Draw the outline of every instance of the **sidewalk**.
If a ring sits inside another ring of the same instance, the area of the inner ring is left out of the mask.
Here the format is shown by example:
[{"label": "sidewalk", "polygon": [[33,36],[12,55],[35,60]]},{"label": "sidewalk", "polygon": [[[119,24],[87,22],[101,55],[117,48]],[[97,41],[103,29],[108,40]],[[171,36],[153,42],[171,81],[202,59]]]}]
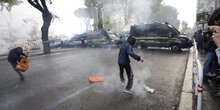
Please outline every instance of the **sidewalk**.
[{"label": "sidewalk", "polygon": [[[190,49],[189,57],[188,59],[187,66],[185,74],[185,78],[184,79],[182,91],[180,100],[179,109],[177,110],[196,110],[197,99],[194,94],[193,76],[193,54],[192,56],[193,49]],[[203,85],[202,103],[202,110],[220,110],[220,97],[217,97],[213,95],[213,91],[214,91],[213,87],[205,85]],[[200,53],[200,59],[202,66],[203,66],[205,58],[205,55]]]},{"label": "sidewalk", "polygon": [[[203,107],[202,105],[203,110],[220,110],[220,97],[217,97],[213,95],[213,90],[215,90],[211,87],[206,86],[208,85],[203,85],[204,89],[203,87],[203,98],[202,102],[203,101],[202,103]],[[204,54],[200,54],[200,60],[202,64],[204,64],[205,56]]]},{"label": "sidewalk", "polygon": [[[73,50],[75,48],[59,48],[55,49],[51,49],[51,53],[62,52]],[[33,50],[30,52],[30,56],[34,56],[43,55],[43,53],[44,55],[43,50]],[[7,54],[3,55],[0,55],[0,62],[2,60],[6,60],[7,58]]]},{"label": "sidewalk", "polygon": [[193,49],[191,48],[189,52],[188,60],[186,65],[185,76],[182,88],[182,90],[180,99],[179,108],[178,110],[193,110],[193,71],[192,73],[193,67]]}]

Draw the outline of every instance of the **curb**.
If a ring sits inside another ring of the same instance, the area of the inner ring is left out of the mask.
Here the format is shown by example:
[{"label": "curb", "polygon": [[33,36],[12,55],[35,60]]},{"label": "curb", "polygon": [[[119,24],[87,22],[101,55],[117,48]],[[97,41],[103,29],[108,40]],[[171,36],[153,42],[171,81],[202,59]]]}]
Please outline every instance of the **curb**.
[{"label": "curb", "polygon": [[[59,52],[66,52],[67,51],[74,50],[74,48],[69,48],[71,49],[64,49],[52,50],[50,54],[51,54]],[[30,57],[36,56],[45,55],[43,52],[39,52],[35,53],[30,53]],[[0,59],[0,61],[5,60],[7,59],[7,55],[3,56],[1,56]]]},{"label": "curb", "polygon": [[188,58],[187,65],[185,73],[185,76],[184,80],[181,94],[180,98],[179,109],[177,110],[193,110],[193,73],[192,75],[193,71],[193,48],[190,48],[189,56]]}]

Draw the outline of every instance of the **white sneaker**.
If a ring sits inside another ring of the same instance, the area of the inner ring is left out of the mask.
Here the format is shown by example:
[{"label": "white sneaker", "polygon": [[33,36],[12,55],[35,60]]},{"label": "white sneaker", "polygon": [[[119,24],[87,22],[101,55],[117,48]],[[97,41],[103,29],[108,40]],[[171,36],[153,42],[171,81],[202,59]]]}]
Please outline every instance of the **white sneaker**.
[{"label": "white sneaker", "polygon": [[124,89],[123,92],[128,94],[133,95],[133,92],[130,90]]},{"label": "white sneaker", "polygon": [[125,82],[121,82],[120,89],[120,90],[124,90],[125,86]]},{"label": "white sneaker", "polygon": [[145,86],[144,89],[147,93],[150,93],[152,94],[156,91],[154,89],[147,86]]}]

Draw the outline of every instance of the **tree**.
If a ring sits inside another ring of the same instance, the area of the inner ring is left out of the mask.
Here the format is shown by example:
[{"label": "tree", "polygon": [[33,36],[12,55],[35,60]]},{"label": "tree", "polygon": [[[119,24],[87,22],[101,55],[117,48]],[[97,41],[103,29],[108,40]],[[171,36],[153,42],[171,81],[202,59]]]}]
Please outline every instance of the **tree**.
[{"label": "tree", "polygon": [[[98,20],[98,30],[102,30],[103,28],[103,18],[102,14],[103,10],[102,12],[103,6],[103,0],[86,0],[85,3],[85,5],[89,8],[96,8],[97,10],[97,14],[99,15],[96,15],[97,17],[94,16],[94,22],[93,26],[95,26],[95,22],[97,18]],[[94,28],[95,30],[95,27]]]},{"label": "tree", "polygon": [[17,5],[21,3],[22,3],[22,1],[16,0],[0,0],[0,11],[1,11],[5,8],[9,11],[11,11],[12,6]]},{"label": "tree", "polygon": [[192,29],[191,29],[186,21],[182,21],[181,26],[181,32],[184,33],[188,33],[186,34],[191,33]]},{"label": "tree", "polygon": [[172,25],[176,27],[177,28],[179,28],[180,22],[178,19],[178,14],[177,9],[171,6],[162,5],[158,8],[158,12],[157,10],[156,13],[153,14],[152,19],[153,19],[160,22],[167,22]]},{"label": "tree", "polygon": [[90,23],[91,19],[94,19],[95,17],[96,14],[97,16],[97,12],[95,8],[94,7],[91,7],[87,8],[80,8],[75,11],[74,14],[78,17],[82,18],[86,26],[86,31],[89,31]]},{"label": "tree", "polygon": [[[106,22],[110,23],[110,27],[114,28],[118,28],[117,31],[120,31],[124,29],[128,29],[129,25],[143,23],[151,23],[155,21],[163,22],[167,22],[173,25],[178,28],[180,23],[177,17],[178,13],[177,10],[173,7],[164,5],[162,2],[164,0],[83,0],[85,1],[85,5],[87,8],[92,7],[97,9],[97,13],[95,14],[93,19],[94,21],[93,27],[98,30],[98,25],[101,29],[103,25],[105,29],[107,25],[105,25]],[[102,4],[103,8],[98,8],[98,4]],[[118,26],[119,27],[121,28],[119,30]]]},{"label": "tree", "polygon": [[182,28],[182,32],[186,33],[185,32],[187,31],[188,27],[188,23],[186,21],[182,21],[181,26]]},{"label": "tree", "polygon": [[129,6],[128,1],[129,0],[122,0],[122,7],[123,11],[124,15],[123,13],[124,17],[124,24],[127,25],[129,21],[128,22],[129,17],[128,19],[129,14],[128,16],[129,11],[128,13]]},{"label": "tree", "polygon": [[[29,4],[31,4],[31,5],[42,13],[43,23],[43,24],[41,28],[42,36],[42,40],[44,52],[46,54],[50,53],[50,47],[48,39],[48,33],[51,22],[53,17],[50,11],[49,11],[45,0],[28,0]],[[52,3],[51,0],[50,3]]]},{"label": "tree", "polygon": [[100,0],[85,0],[85,6],[90,7],[96,7],[98,3]]}]

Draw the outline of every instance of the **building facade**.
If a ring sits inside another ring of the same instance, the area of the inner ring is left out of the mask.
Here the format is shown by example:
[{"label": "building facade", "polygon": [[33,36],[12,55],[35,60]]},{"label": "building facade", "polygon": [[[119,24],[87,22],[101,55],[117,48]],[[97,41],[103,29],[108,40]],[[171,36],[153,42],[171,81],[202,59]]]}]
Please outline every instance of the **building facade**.
[{"label": "building facade", "polygon": [[220,0],[197,0],[197,12],[196,27],[196,31],[200,30],[204,30],[207,29],[207,25],[208,27],[207,22],[209,17],[213,12],[216,9],[220,7]]}]

